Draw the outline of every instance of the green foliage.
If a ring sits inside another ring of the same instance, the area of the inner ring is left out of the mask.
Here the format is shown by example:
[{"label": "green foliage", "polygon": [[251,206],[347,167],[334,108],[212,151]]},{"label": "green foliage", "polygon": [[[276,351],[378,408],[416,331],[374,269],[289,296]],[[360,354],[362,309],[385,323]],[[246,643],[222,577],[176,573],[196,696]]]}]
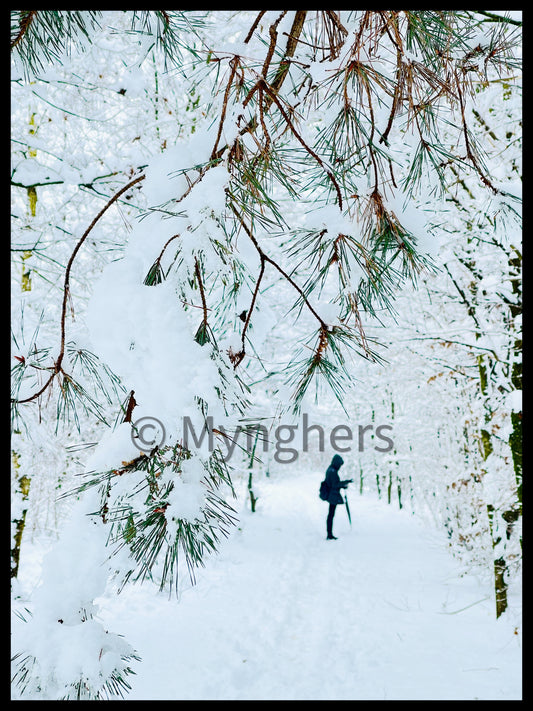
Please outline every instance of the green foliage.
[{"label": "green foliage", "polygon": [[[104,11],[12,11],[11,47],[29,78],[93,40],[97,32],[121,33],[142,47],[139,68],[150,54],[157,83],[156,146],[149,144],[147,123],[130,140],[159,156],[164,146],[176,148],[160,204],[147,205],[144,215],[176,223],[175,234],[153,255],[149,239],[141,248],[150,265],[142,283],[150,288],[171,281],[191,328],[182,337],[194,339],[216,364],[218,377],[214,390],[225,411],[242,414],[248,404],[247,382],[255,379],[254,363],[269,378],[273,371],[253,336],[263,307],[274,294],[291,325],[273,327],[274,337],[287,343],[289,366],[281,374],[293,390],[290,404],[297,413],[309,392],[325,384],[343,406],[359,358],[380,362],[379,344],[364,333],[367,325],[393,312],[397,293],[437,267],[419,247],[422,237],[391,204],[412,203],[426,190],[435,201],[460,203],[450,187],[456,180],[471,192],[482,188],[502,202],[498,220],[516,203],[494,183],[479,133],[471,129],[477,87],[519,64],[512,49],[519,31],[481,11],[286,11],[236,14],[236,29],[217,46],[217,11],[123,11],[128,30],[106,27],[108,16]],[[111,546],[128,550],[132,564],[122,580],[158,579],[161,586],[176,584],[180,557],[191,573],[215,549],[233,522],[233,512],[219,488],[231,487],[229,471],[217,449],[205,462],[205,504],[197,520],[173,520],[170,500],[190,454],[177,445],[158,448],[119,468],[90,475],[74,494],[97,485],[101,494],[101,508],[93,513],[109,525]],[[117,421],[133,421],[120,382],[91,352],[65,344],[59,365],[50,346],[37,346],[35,337],[12,370],[14,421],[23,407],[42,402],[48,376],[54,387],[57,423],[80,425],[80,413],[107,422],[109,409],[117,412]],[[172,126],[163,142],[161,123],[164,105]],[[191,133],[206,140],[188,153]],[[210,404],[197,398],[197,406],[206,418]],[[120,130],[131,117],[121,108]],[[209,181],[219,168],[225,182]],[[131,187],[146,176],[134,171]],[[187,372],[171,372],[168,378],[189,377]]]},{"label": "green foliage", "polygon": [[[193,521],[173,517],[173,510],[167,501],[182,473],[182,462],[190,459],[191,454],[180,445],[159,447],[148,455],[143,453],[132,462],[123,462],[122,466],[111,470],[84,475],[84,481],[76,488],[62,494],[62,498],[78,495],[89,488],[98,487],[100,491],[100,508],[91,514],[101,518],[109,527],[109,544],[115,552],[124,547],[128,550],[131,567],[121,572],[121,586],[129,581],[158,580],[160,589],[178,587],[179,563],[182,555],[192,581],[197,566],[203,566],[206,555],[217,551],[222,537],[226,537],[235,521],[235,512],[226,499],[228,489],[233,492],[229,470],[219,449],[215,449],[203,463],[204,475],[201,483],[205,490],[205,500],[197,518]],[[119,481],[121,493],[115,493],[115,486]],[[224,494],[218,491],[224,486]]]},{"label": "green foliage", "polygon": [[[99,688],[95,688],[87,677],[73,679],[66,689],[64,695],[60,700],[71,700],[75,701],[86,700],[109,700],[125,697],[131,689],[128,677],[135,673],[130,665],[134,661],[140,661],[140,657],[135,652],[121,654],[115,668],[111,670],[103,680]],[[16,669],[12,682],[24,693],[31,686],[32,693],[46,691],[46,684],[49,680],[39,680],[39,674],[40,670],[38,660],[32,655],[17,652],[12,659]]]},{"label": "green foliage", "polygon": [[[75,51],[82,51],[86,43],[91,44],[93,34],[101,29],[105,19],[102,11],[50,10],[11,10],[11,49],[22,64],[27,77],[37,74],[54,62],[62,62],[65,56]],[[148,46],[146,55],[154,48],[162,52],[166,63],[175,66],[181,63],[184,50],[197,56],[191,41],[200,28],[204,27],[204,15],[191,11],[165,11],[161,10],[127,11],[131,16],[131,32],[134,36],[152,38],[152,43]]]},{"label": "green foliage", "polygon": [[21,62],[28,76],[38,72],[54,61],[61,62],[64,55],[70,53],[75,46],[78,50],[82,48],[84,41],[91,41],[91,33],[99,29],[102,16],[101,11],[16,10],[11,12],[11,49]]}]

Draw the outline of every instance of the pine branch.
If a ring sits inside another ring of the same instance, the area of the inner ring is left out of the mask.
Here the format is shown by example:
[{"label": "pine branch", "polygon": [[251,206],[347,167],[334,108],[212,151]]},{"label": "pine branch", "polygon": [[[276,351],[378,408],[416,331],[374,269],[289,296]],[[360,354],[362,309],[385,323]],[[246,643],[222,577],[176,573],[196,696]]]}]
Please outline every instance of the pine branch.
[{"label": "pine branch", "polygon": [[250,306],[246,314],[245,321],[241,336],[241,350],[236,354],[229,354],[235,369],[242,361],[246,355],[245,344],[246,334],[255,305],[261,282],[264,274],[266,258],[263,254],[260,254],[260,270],[254,290]]},{"label": "pine branch", "polygon": [[[283,57],[280,63],[278,71],[270,86],[272,93],[269,100],[263,107],[263,113],[267,113],[272,103],[272,95],[277,96],[285,80],[290,64],[290,58],[293,56],[296,49],[298,39],[302,31],[306,17],[308,11],[296,11],[292,27],[290,33],[290,37]],[[257,127],[257,121],[254,116],[243,129],[239,130],[239,137],[247,133],[253,133]],[[216,152],[214,159],[220,159],[229,146],[225,145]],[[263,67],[266,65],[264,61]]]},{"label": "pine branch", "polygon": [[10,47],[12,51],[19,43],[23,39],[25,34],[27,33],[34,18],[37,12],[36,10],[31,10],[27,11],[20,11],[19,31],[15,38],[11,42]]},{"label": "pine branch", "polygon": [[507,17],[496,14],[488,11],[484,11],[476,10],[475,13],[487,17],[489,21],[500,23],[512,24],[516,26],[522,26],[522,21]]},{"label": "pine branch", "polygon": [[61,373],[66,377],[68,377],[62,368],[62,362],[65,354],[66,338],[66,322],[67,304],[70,293],[70,274],[75,259],[81,247],[96,224],[105,213],[120,197],[123,194],[136,184],[145,179],[145,175],[141,175],[131,181],[114,195],[100,211],[91,223],[76,245],[68,261],[65,273],[60,325],[61,336],[60,341],[60,350],[51,374],[45,385],[36,392],[30,396],[22,399],[12,398],[11,402],[15,404],[20,404],[29,402],[37,399],[44,393],[54,380]]},{"label": "pine branch", "polygon": [[[17,54],[21,61],[27,74],[35,74],[44,67],[45,62],[60,61],[62,53],[68,51],[73,43],[77,43],[79,35],[90,41],[89,29],[98,29],[101,11],[79,11],[35,10],[23,11],[11,11],[12,30],[11,51]],[[15,36],[13,30],[17,24],[18,20],[18,31]]]},{"label": "pine branch", "polygon": [[246,233],[251,240],[259,254],[261,260],[270,263],[291,285],[300,295],[307,307],[319,322],[321,326],[327,330],[327,326],[323,320],[308,301],[302,289],[280,265],[263,251],[252,232],[241,217],[232,203],[231,208]]},{"label": "pine branch", "polygon": [[286,123],[298,141],[309,155],[311,155],[314,159],[324,171],[332,183],[336,191],[339,207],[342,210],[343,201],[341,191],[338,183],[335,177],[329,168],[326,167],[321,159],[312,148],[310,148],[296,129],[293,123],[282,106],[277,95],[272,89],[272,87],[265,83],[264,87],[272,102],[276,104]]}]

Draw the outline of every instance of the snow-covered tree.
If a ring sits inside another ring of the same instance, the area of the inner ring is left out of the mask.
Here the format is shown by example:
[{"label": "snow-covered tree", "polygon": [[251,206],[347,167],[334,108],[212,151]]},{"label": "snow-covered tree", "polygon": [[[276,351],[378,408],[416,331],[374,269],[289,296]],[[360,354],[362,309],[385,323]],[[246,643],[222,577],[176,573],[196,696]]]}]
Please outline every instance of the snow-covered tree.
[{"label": "snow-covered tree", "polygon": [[[521,86],[513,75],[479,83],[476,89],[477,104],[471,106],[473,135],[485,134],[489,142],[486,161],[497,155],[498,165],[491,170],[491,177],[508,197],[502,201],[501,193],[481,192],[471,177],[451,171],[448,195],[449,205],[435,211],[435,219],[445,225],[446,239],[439,253],[440,273],[422,277],[422,287],[416,293],[409,289],[396,301],[397,324],[389,324],[388,346],[397,353],[387,370],[395,404],[408,416],[396,437],[408,437],[399,447],[405,454],[411,450],[407,466],[419,492],[424,489],[434,515],[448,530],[451,549],[468,567],[493,573],[498,617],[507,608],[506,586],[520,574],[522,489],[521,378],[521,246],[519,197],[521,193]],[[402,465],[396,466],[396,475],[401,476]],[[370,372],[367,383],[375,379]],[[382,390],[376,378],[376,390]]]},{"label": "snow-covered tree", "polygon": [[[482,158],[484,133],[472,131],[477,84],[511,73],[517,65],[515,24],[482,11],[34,11],[12,12],[14,185],[16,309],[30,310],[30,333],[17,321],[14,344],[13,423],[20,434],[36,412],[82,425],[99,417],[98,445],[83,463],[84,476],[75,490],[102,546],[91,546],[85,571],[93,567],[120,581],[152,580],[162,589],[177,582],[181,557],[192,575],[233,524],[231,465],[225,456],[227,445],[267,382],[277,382],[280,405],[296,414],[323,385],[342,403],[360,361],[378,362],[383,355],[367,328],[392,308],[397,291],[439,267],[437,249],[444,229],[433,217],[450,196],[450,172],[498,201],[502,211],[511,210],[516,198],[504,180],[496,180]],[[90,637],[93,611],[85,593],[70,595],[56,622],[45,605],[36,605],[31,635],[25,635],[16,679],[28,693],[59,698],[98,698],[121,689],[133,651],[114,641],[113,664],[95,665],[93,643],[84,664],[70,667],[70,681],[61,659],[42,661],[37,630],[69,623],[80,637]],[[78,552],[73,535],[62,548],[62,566],[75,565]],[[44,581],[39,598],[50,600],[62,577],[51,575]],[[55,295],[43,329],[36,330],[37,310]],[[119,206],[132,231],[122,228],[115,212]],[[197,434],[193,447],[185,438],[186,425]],[[35,273],[31,291],[19,291],[22,285]],[[276,367],[268,359],[278,343]],[[29,682],[37,668],[39,684]],[[31,220],[23,214],[29,200]]]}]

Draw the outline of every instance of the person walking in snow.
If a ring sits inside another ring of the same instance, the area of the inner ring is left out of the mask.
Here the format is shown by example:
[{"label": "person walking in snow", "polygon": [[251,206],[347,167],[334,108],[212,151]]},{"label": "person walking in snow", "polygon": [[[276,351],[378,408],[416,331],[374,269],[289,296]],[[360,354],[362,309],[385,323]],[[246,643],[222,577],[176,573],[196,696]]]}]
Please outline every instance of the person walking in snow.
[{"label": "person walking in snow", "polygon": [[327,499],[329,506],[327,518],[327,540],[335,540],[338,538],[333,535],[333,521],[335,514],[336,506],[340,504],[344,504],[344,500],[340,493],[340,488],[346,488],[348,484],[354,479],[340,480],[338,472],[344,461],[339,454],[335,454],[326,472],[325,479],[326,484],[329,491]]}]

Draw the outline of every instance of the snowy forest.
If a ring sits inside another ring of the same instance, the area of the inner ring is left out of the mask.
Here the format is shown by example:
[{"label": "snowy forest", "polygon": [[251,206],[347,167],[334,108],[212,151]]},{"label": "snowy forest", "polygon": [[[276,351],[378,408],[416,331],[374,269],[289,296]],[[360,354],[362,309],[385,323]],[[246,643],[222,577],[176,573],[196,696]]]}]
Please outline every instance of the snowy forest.
[{"label": "snowy forest", "polygon": [[[452,10],[314,11],[11,10],[11,698],[15,700],[521,699],[522,464],[522,258],[521,235],[522,125],[522,12]],[[321,501],[318,490],[335,455],[341,456],[339,503]]]}]

